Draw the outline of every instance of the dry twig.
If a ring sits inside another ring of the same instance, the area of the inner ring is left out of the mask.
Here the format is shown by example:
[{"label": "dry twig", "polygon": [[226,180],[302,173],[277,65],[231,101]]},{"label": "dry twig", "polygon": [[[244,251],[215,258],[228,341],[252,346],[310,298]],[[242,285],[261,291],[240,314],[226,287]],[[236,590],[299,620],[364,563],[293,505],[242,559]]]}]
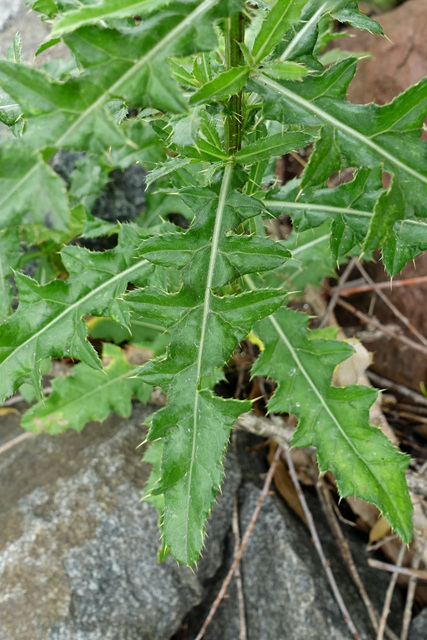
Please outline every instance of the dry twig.
[{"label": "dry twig", "polygon": [[[408,583],[407,596],[405,604],[402,627],[401,633],[400,640],[407,640],[409,629],[410,624],[412,617],[412,609],[414,598],[417,582],[417,576],[411,576]],[[412,561],[412,568],[417,569],[420,563],[421,558],[418,552],[415,552]]]},{"label": "dry twig", "polygon": [[24,432],[18,436],[8,441],[2,445],[0,445],[0,455],[9,449],[27,439],[31,437],[34,437],[36,434],[32,432]]},{"label": "dry twig", "polygon": [[309,509],[297,476],[290,452],[285,448],[284,454],[288,467],[290,475],[300,500],[301,506],[304,512],[313,541],[317,552],[342,615],[344,620],[349,628],[355,640],[360,640],[360,637],[348,611],[337,585],[328,561],[325,556],[314,522],[312,515]]},{"label": "dry twig", "polygon": [[357,261],[356,266],[357,268],[365,279],[372,287],[375,292],[378,296],[390,309],[394,314],[418,339],[421,343],[427,346],[427,340],[412,324],[409,320],[391,301],[382,291],[375,283],[361,264]]},{"label": "dry twig", "polygon": [[392,573],[399,574],[411,577],[418,577],[416,579],[427,580],[427,571],[413,568],[402,567],[397,564],[393,564],[387,563],[373,559],[368,559],[368,564],[373,567],[379,569],[387,571]]},{"label": "dry twig", "polygon": [[337,304],[341,289],[344,285],[348,278],[353,268],[357,261],[355,257],[351,259],[340,278],[325,312],[318,328],[322,328],[327,325],[329,318],[334,309],[336,304]]},{"label": "dry twig", "polygon": [[219,605],[227,592],[230,582],[236,569],[239,564],[245,548],[250,537],[254,527],[263,503],[268,494],[269,489],[279,460],[282,448],[278,447],[272,463],[266,477],[262,491],[258,498],[257,503],[249,524],[244,534],[241,544],[228,573],[224,580],[220,590],[216,598],[211,607],[207,617],[195,640],[201,640],[204,636],[209,625]]},{"label": "dry twig", "polygon": [[426,355],[427,355],[427,347],[416,342],[415,342],[406,336],[401,334],[396,334],[374,318],[358,310],[352,305],[338,297],[337,298],[335,303],[344,308],[360,319],[364,323],[374,325],[385,334],[401,342],[407,346]]},{"label": "dry twig", "polygon": [[[247,640],[244,594],[240,569],[240,565],[238,565],[235,572],[235,576],[237,588],[238,605],[239,613],[239,640]],[[240,546],[240,537],[238,515],[238,501],[237,490],[234,493],[233,508],[232,529],[234,540],[234,553],[236,555]]]},{"label": "dry twig", "polygon": [[[362,582],[356,567],[347,541],[343,534],[337,518],[331,504],[331,496],[320,474],[316,487],[320,502],[327,519],[333,535],[337,542],[342,557],[366,607],[370,621],[375,631],[378,632],[379,624],[379,613],[373,605]],[[392,640],[398,640],[396,635],[388,628],[386,628],[387,636]]]},{"label": "dry twig", "polygon": [[[390,611],[390,606],[393,593],[398,577],[397,573],[394,573],[391,578],[386,594],[385,600],[379,627],[377,635],[377,640],[383,640],[385,631],[386,621]],[[397,560],[397,565],[399,568],[403,561],[406,549],[406,545],[402,543],[399,552]]]},{"label": "dry twig", "polygon": [[427,398],[421,394],[416,392],[401,384],[392,381],[369,370],[366,373],[370,380],[377,386],[381,388],[385,388],[394,392],[405,396],[411,399],[418,404],[422,406],[427,407]]},{"label": "dry twig", "polygon": [[[391,287],[396,288],[405,286],[409,286],[421,284],[427,282],[427,276],[422,276],[418,277],[398,280],[388,281],[376,282],[374,287],[370,284],[359,284],[359,280],[353,280],[345,284],[341,289],[340,296],[345,297],[358,293],[372,291],[375,287],[375,290],[382,289],[391,289]],[[335,291],[336,287],[331,287],[329,291],[332,295]]]}]

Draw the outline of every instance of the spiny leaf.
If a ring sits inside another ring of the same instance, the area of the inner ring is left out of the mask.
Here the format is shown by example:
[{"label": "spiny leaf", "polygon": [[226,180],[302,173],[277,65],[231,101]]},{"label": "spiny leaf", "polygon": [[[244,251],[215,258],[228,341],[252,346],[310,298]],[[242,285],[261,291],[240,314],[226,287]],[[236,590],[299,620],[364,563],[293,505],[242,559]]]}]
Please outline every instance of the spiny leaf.
[{"label": "spiny leaf", "polygon": [[369,387],[352,386],[339,388],[329,386],[334,367],[350,355],[348,346],[340,342],[325,340],[309,340],[307,334],[307,316],[283,308],[268,319],[262,321],[254,328],[266,347],[252,369],[253,375],[265,375],[276,381],[278,386],[268,405],[270,411],[279,413],[286,412],[295,414],[299,422],[292,441],[293,446],[316,446],[320,471],[332,471],[335,475],[341,497],[356,496],[376,505],[404,542],[409,543],[412,536],[412,506],[405,480],[405,471],[410,459],[398,451],[380,429],[369,425],[369,408],[375,399],[377,392]]},{"label": "spiny leaf", "polygon": [[315,56],[315,51],[318,41],[318,23],[329,14],[335,19],[342,22],[347,22],[362,30],[367,30],[372,33],[383,34],[382,28],[378,23],[361,12],[358,8],[357,0],[309,0],[302,9],[300,20],[291,27],[285,37],[279,53],[281,61],[295,59],[303,57],[317,69],[321,68]]},{"label": "spiny leaf", "polygon": [[250,164],[270,159],[273,156],[279,156],[294,151],[307,145],[312,141],[313,136],[304,132],[285,131],[285,132],[268,136],[246,146],[235,154],[236,161],[242,164]]},{"label": "spiny leaf", "polygon": [[252,55],[256,65],[267,56],[281,40],[292,24],[297,21],[302,8],[307,0],[281,0],[275,4],[268,13],[254,42],[252,50]]},{"label": "spiny leaf", "polygon": [[[105,106],[113,97],[120,97],[135,106],[153,105],[162,108],[181,111],[186,106],[178,89],[167,73],[166,63],[162,61],[166,55],[190,53],[196,46],[205,47],[196,28],[204,14],[216,4],[213,0],[206,0],[194,8],[192,3],[178,4],[172,12],[165,12],[146,20],[140,29],[124,34],[114,30],[86,27],[63,37],[85,72],[64,82],[54,82],[45,72],[23,65],[0,60],[0,84],[20,104],[26,119],[27,129],[22,142],[16,149],[16,157],[7,150],[12,170],[12,189],[6,174],[0,177],[0,207],[5,216],[11,213],[22,215],[22,209],[31,210],[33,216],[43,217],[49,213],[54,224],[56,219],[50,207],[41,202],[38,208],[34,207],[33,191],[29,185],[33,182],[48,195],[48,200],[58,200],[61,182],[59,178],[55,181],[33,149],[47,147],[51,150],[62,148],[100,152],[109,147],[122,147],[125,142],[123,135],[114,123]],[[61,218],[58,228],[62,228],[66,208],[64,194],[56,206]],[[7,174],[11,173],[7,162]],[[20,194],[15,203],[15,194]]]},{"label": "spiny leaf", "polygon": [[29,432],[57,434],[69,429],[80,431],[88,421],[104,421],[112,411],[124,417],[129,417],[132,406],[131,400],[134,395],[142,402],[147,402],[152,389],[135,376],[140,368],[128,363],[121,348],[111,344],[104,344],[103,357],[111,360],[102,370],[95,370],[82,362],[75,366],[71,375],[57,378],[52,381],[52,391],[48,398],[38,403],[25,413],[20,425]]},{"label": "spiny leaf", "polygon": [[[332,218],[333,222],[331,232],[331,250],[336,260],[345,255],[358,244],[364,243],[373,221],[377,216],[381,217],[385,214],[384,207],[391,198],[399,197],[393,195],[394,185],[388,190],[383,189],[380,168],[372,169],[362,169],[356,172],[353,180],[336,188],[311,188],[301,192],[300,182],[292,182],[280,189],[279,193],[264,201],[265,206],[274,216],[285,212],[291,214],[296,230],[302,231],[321,225],[327,218]],[[391,276],[396,275],[408,261],[427,249],[427,223],[417,219],[395,220],[384,215],[387,222],[386,231],[389,235],[387,241],[383,243],[382,249],[384,265]]]},{"label": "spiny leaf", "polygon": [[214,101],[222,100],[239,92],[244,85],[249,75],[249,67],[244,66],[242,67],[237,67],[224,71],[216,76],[214,79],[204,85],[190,97],[189,104],[194,105]]},{"label": "spiny leaf", "polygon": [[[401,213],[402,218],[425,215],[424,204],[427,200],[427,144],[420,139],[421,129],[427,110],[427,78],[413,86],[386,105],[354,105],[344,100],[346,91],[355,69],[355,61],[347,59],[336,64],[319,76],[307,77],[300,83],[278,82],[263,76],[251,82],[250,86],[259,92],[264,98],[264,112],[266,116],[280,121],[308,126],[325,125],[322,135],[327,135],[333,152],[328,153],[327,144],[321,145],[321,158],[330,173],[345,166],[375,167],[382,162],[385,170],[395,175],[405,197],[405,210]],[[316,162],[316,147],[306,171],[310,175],[310,163]]]},{"label": "spiny leaf", "polygon": [[[213,375],[228,360],[237,344],[246,336],[256,319],[270,314],[282,304],[284,294],[276,290],[264,290],[225,297],[214,294],[213,289],[234,280],[241,269],[247,272],[248,267],[239,255],[254,239],[226,235],[245,218],[260,214],[260,204],[248,197],[231,191],[233,165],[226,165],[219,193],[208,189],[187,189],[181,193],[186,203],[197,214],[188,232],[149,239],[141,245],[141,252],[147,259],[159,264],[167,262],[182,270],[182,287],[176,295],[149,289],[130,292],[125,299],[132,311],[161,322],[172,329],[172,338],[166,357],[157,358],[143,367],[139,375],[147,382],[161,386],[168,395],[168,405],[153,417],[148,440],[163,438],[162,470],[161,479],[151,494],[164,493],[165,507],[161,522],[163,540],[178,561],[188,564],[195,562],[202,548],[205,522],[222,478],[222,460],[232,424],[238,415],[249,408],[249,403],[215,397],[205,386],[204,380]],[[280,262],[287,255],[281,245],[270,242],[271,256],[265,255],[264,260],[271,260],[275,251]],[[259,260],[256,265],[249,253],[252,268],[263,268]],[[210,428],[213,418],[216,425],[215,429]]]},{"label": "spiny leaf", "polygon": [[69,356],[81,360],[93,368],[101,368],[98,356],[87,340],[87,331],[83,315],[109,316],[124,326],[128,323],[128,308],[120,298],[129,282],[144,282],[144,278],[152,269],[145,259],[136,259],[140,237],[129,227],[122,227],[118,246],[113,250],[97,253],[75,246],[65,247],[61,253],[62,262],[70,275],[67,280],[56,280],[42,286],[23,274],[16,273],[15,278],[20,295],[20,301],[17,311],[1,326],[0,337],[0,401],[9,396],[24,382],[29,381],[38,389],[40,382],[40,362],[47,357]]},{"label": "spiny leaf", "polygon": [[51,33],[52,36],[58,36],[86,25],[93,24],[102,20],[111,20],[140,15],[147,16],[151,11],[160,9],[170,3],[172,0],[100,0],[94,4],[86,3],[77,9],[66,12],[55,21]]}]

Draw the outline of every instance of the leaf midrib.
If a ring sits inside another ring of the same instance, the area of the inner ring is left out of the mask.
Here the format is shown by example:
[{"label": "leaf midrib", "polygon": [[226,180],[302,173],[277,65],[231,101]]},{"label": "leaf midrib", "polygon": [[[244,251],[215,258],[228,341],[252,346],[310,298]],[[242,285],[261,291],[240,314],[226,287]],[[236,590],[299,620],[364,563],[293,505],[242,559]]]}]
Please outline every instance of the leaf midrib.
[{"label": "leaf midrib", "polygon": [[134,265],[114,276],[100,285],[95,289],[93,289],[87,294],[69,306],[54,319],[47,324],[38,331],[32,334],[26,341],[22,343],[7,356],[0,364],[0,368],[11,358],[15,356],[22,349],[33,341],[39,338],[44,333],[58,322],[62,321],[67,314],[71,313],[88,300],[97,295],[103,289],[111,285],[111,284],[138,269],[143,265],[148,263],[146,259],[139,261]]},{"label": "leaf midrib", "polygon": [[[230,162],[225,168],[220,191],[215,219],[215,224],[212,239],[208,270],[205,287],[203,310],[198,356],[196,364],[196,382],[197,386],[201,376],[203,357],[204,345],[206,338],[207,323],[210,310],[210,299],[216,260],[217,259],[220,236],[225,209],[225,205],[233,170],[233,166]],[[196,443],[198,431],[198,408],[200,393],[196,387],[193,408],[193,427],[192,448],[190,458],[190,466],[188,472],[188,483],[185,528],[185,539],[184,544],[187,559],[189,555],[188,542],[188,536],[190,521],[191,489],[192,485],[192,478],[196,456]]]},{"label": "leaf midrib", "polygon": [[[348,437],[322,395],[301,362],[296,352],[286,337],[279,324],[274,316],[268,316],[280,338],[289,351],[295,363],[305,378],[310,387],[318,399],[321,405],[336,426],[337,429],[347,442],[348,446],[352,449],[355,458],[361,460],[375,481],[380,487],[392,505],[394,499],[389,494],[386,487],[384,487],[381,481],[376,477],[367,461],[354,445],[352,439]],[[406,524],[401,522],[403,530]],[[399,516],[399,514],[396,509],[396,515]]]},{"label": "leaf midrib", "polygon": [[427,185],[427,177],[410,167],[380,146],[368,137],[344,123],[309,101],[279,84],[266,76],[259,74],[258,77],[259,81],[271,89],[307,110],[327,123],[365,145],[406,173]]},{"label": "leaf midrib", "polygon": [[[107,379],[107,382],[98,385],[92,389],[85,393],[81,394],[76,398],[74,398],[70,401],[66,402],[61,405],[62,409],[57,409],[41,417],[36,415],[31,417],[31,419],[38,418],[41,420],[49,418],[59,412],[64,411],[64,408],[68,408],[77,403],[80,404],[87,398],[95,394],[99,395],[100,391],[104,390],[110,385],[124,379],[129,378],[137,374],[141,367],[140,365],[123,373],[113,378]],[[102,372],[108,375],[104,369]],[[57,390],[53,389],[52,394]]]},{"label": "leaf midrib", "polygon": [[[122,84],[126,82],[146,64],[152,60],[157,55],[177,37],[184,30],[196,19],[215,5],[219,0],[204,0],[204,2],[185,18],[148,52],[130,69],[95,101],[80,116],[56,141],[56,147],[60,148],[66,138],[88,117],[105,102],[110,99],[110,95],[119,90]],[[30,175],[37,170],[40,161],[37,161],[35,165],[18,181],[14,189],[0,202],[0,206],[9,199],[11,195],[21,188],[27,181]]]},{"label": "leaf midrib", "polygon": [[[354,216],[358,216],[372,218],[374,213],[368,211],[328,205],[317,204],[280,200],[263,200],[262,202],[267,209],[270,208],[289,210],[289,209],[300,210],[309,209],[315,211]],[[413,225],[416,227],[427,227],[427,223],[415,220],[406,219],[399,221],[405,225]]]}]

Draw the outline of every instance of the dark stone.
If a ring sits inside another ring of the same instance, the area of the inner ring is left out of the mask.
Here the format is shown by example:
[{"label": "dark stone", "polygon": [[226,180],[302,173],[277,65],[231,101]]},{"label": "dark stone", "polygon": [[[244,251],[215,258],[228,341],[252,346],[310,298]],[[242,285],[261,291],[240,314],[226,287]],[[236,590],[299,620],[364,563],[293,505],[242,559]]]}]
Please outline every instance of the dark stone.
[{"label": "dark stone", "polygon": [[[239,487],[240,475],[234,457],[229,455],[226,464],[226,481],[208,526],[209,536],[198,574],[168,558],[164,564],[157,564],[159,541],[157,526],[158,515],[153,507],[139,501],[151,467],[140,461],[142,452],[137,448],[147,433],[141,425],[153,408],[136,406],[129,421],[112,415],[103,425],[88,424],[81,434],[70,432],[54,437],[40,435],[22,442],[0,458],[0,484],[4,489],[0,494],[0,518],[3,526],[0,532],[0,640],[166,640],[176,632],[186,614],[201,601],[203,593],[201,580],[216,573],[222,561],[223,540],[230,523],[233,492]],[[18,416],[8,415],[5,426],[6,439],[12,438],[18,423]]]}]

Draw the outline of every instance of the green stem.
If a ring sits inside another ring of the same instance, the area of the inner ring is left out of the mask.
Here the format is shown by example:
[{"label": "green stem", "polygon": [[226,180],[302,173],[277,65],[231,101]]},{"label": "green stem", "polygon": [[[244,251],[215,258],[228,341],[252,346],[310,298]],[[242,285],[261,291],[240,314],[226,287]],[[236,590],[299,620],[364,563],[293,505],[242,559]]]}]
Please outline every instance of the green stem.
[{"label": "green stem", "polygon": [[[226,19],[225,42],[226,69],[241,66],[243,63],[243,55],[239,44],[244,41],[244,17],[242,13],[237,13]],[[242,91],[229,98],[226,109],[225,128],[225,150],[229,155],[233,155],[241,148],[242,103]]]}]

